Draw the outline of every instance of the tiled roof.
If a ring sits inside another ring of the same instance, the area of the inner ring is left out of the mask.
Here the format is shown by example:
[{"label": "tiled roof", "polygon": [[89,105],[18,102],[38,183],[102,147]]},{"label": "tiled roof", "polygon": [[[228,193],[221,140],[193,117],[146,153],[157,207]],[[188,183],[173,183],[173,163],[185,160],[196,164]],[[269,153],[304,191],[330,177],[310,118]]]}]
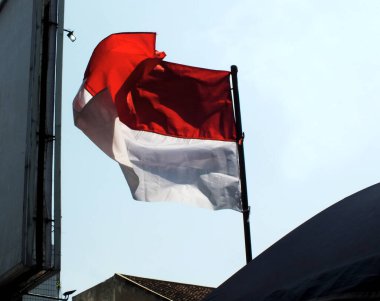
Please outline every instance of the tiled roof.
[{"label": "tiled roof", "polygon": [[125,280],[133,283],[157,295],[159,295],[165,299],[175,301],[200,301],[214,289],[214,288],[173,282],[166,281],[153,279],[144,278],[120,274],[115,274]]}]

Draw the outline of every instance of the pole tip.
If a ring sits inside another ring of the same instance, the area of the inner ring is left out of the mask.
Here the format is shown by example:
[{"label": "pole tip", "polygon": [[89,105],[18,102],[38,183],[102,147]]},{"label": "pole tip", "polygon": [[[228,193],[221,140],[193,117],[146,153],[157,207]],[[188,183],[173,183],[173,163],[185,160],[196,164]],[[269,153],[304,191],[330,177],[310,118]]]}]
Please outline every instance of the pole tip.
[{"label": "pole tip", "polygon": [[231,68],[231,72],[233,73],[237,73],[238,71],[238,69],[236,65],[232,65]]}]

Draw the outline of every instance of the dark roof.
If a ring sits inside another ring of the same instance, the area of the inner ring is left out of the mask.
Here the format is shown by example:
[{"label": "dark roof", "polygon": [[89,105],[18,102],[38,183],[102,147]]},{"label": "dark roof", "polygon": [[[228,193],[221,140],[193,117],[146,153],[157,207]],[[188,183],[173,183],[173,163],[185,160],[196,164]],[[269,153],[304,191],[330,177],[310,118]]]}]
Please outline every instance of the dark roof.
[{"label": "dark roof", "polygon": [[210,294],[204,301],[254,301],[314,300],[380,300],[380,183],[348,197],[316,215],[280,240],[257,257],[223,284],[214,290]]},{"label": "dark roof", "polygon": [[195,285],[173,282],[139,277],[120,274],[115,275],[138,286],[164,298],[165,299],[175,301],[197,301],[201,300],[213,290],[214,288]]}]

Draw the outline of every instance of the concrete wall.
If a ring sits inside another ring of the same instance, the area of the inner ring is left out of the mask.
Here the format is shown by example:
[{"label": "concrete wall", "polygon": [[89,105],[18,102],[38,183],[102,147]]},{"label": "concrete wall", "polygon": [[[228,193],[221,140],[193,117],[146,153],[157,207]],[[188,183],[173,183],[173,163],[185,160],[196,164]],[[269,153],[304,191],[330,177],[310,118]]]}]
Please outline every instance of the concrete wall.
[{"label": "concrete wall", "polygon": [[37,36],[35,5],[37,1],[25,0],[12,0],[4,3],[0,12],[0,56],[1,60],[0,77],[0,209],[0,282],[3,275],[21,268],[25,260],[31,259],[33,242],[32,234],[33,222],[28,217],[30,205],[33,205],[35,166],[37,153],[35,137],[32,136],[32,130],[36,131],[36,125],[33,121],[37,114],[38,96],[33,94],[38,93],[40,64],[35,52],[39,50],[34,44],[39,42]]},{"label": "concrete wall", "polygon": [[[52,172],[53,146],[50,138],[53,133],[54,92],[56,40],[56,4],[58,0],[0,0],[0,172],[0,295],[8,294],[32,288],[58,270],[52,270],[52,225],[51,221],[52,197]],[[60,228],[55,231],[54,237],[58,237]],[[56,249],[59,255],[59,245]]]}]

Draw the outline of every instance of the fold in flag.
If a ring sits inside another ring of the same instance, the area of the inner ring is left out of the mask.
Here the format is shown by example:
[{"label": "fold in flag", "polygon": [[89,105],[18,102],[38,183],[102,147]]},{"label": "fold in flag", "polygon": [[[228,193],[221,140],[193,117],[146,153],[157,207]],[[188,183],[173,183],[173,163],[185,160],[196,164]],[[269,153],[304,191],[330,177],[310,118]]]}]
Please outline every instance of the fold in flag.
[{"label": "fold in flag", "polygon": [[241,211],[241,195],[235,125],[230,83],[230,72],[210,70],[162,61],[166,54],[155,50],[156,33],[121,33],[111,35],[98,44],[91,57],[84,75],[84,80],[73,102],[75,124],[104,152],[119,163],[129,186],[134,199],[146,201],[174,201],[212,209],[232,209]]}]

